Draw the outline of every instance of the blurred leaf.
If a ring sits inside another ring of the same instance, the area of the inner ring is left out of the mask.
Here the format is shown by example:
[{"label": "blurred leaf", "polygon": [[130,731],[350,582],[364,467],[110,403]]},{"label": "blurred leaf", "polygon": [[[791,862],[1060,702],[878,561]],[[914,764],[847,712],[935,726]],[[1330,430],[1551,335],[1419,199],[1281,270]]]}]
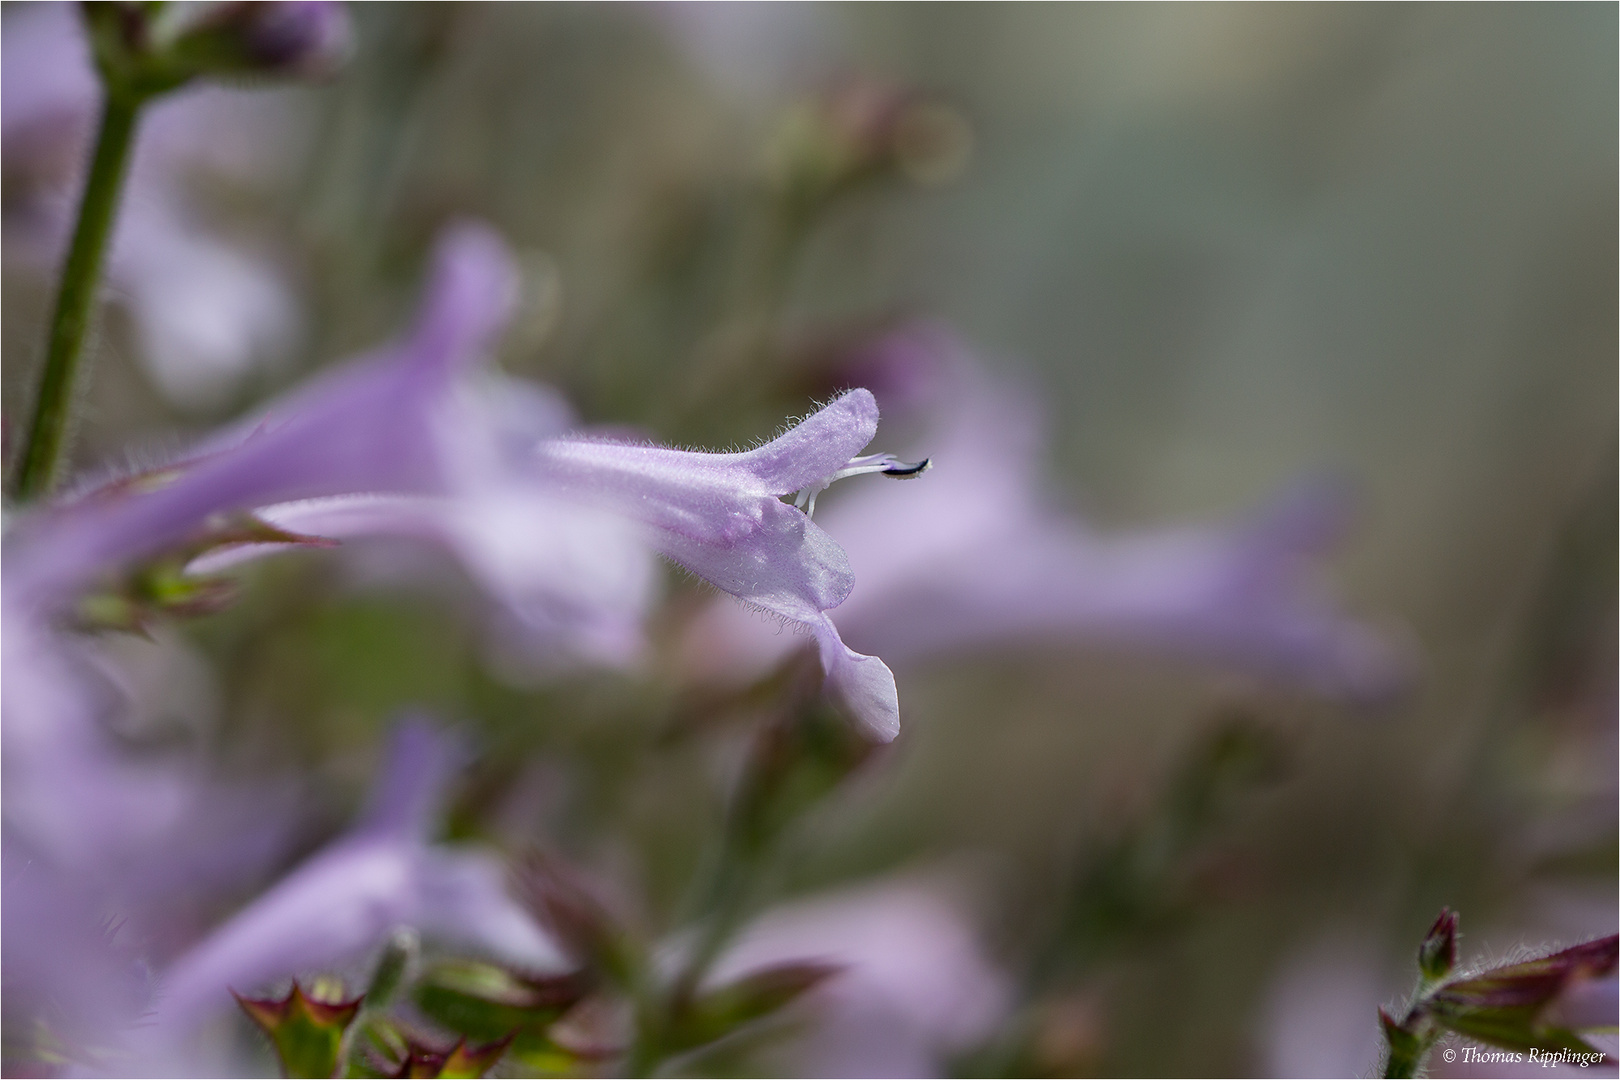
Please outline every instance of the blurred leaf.
[{"label": "blurred leaf", "polygon": [[787,715],[762,727],[754,741],[742,780],[734,797],[728,827],[731,842],[749,857],[765,849],[792,822],[836,788],[879,749],[831,706],[815,696],[791,708]]},{"label": "blurred leaf", "polygon": [[468,960],[444,961],[427,970],[412,993],[416,1004],[429,1017],[459,1035],[487,1044],[517,1035],[543,1034],[546,1027],[584,998],[590,984],[579,974],[537,979],[525,978],[493,964]]},{"label": "blurred leaf", "polygon": [[671,1051],[676,1052],[713,1042],[754,1021],[769,1016],[842,970],[839,965],[806,961],[786,963],[765,968],[736,981],[699,995],[678,1012],[669,1042]]},{"label": "blurred leaf", "polygon": [[633,982],[636,965],[636,951],[623,925],[580,873],[558,858],[537,851],[530,854],[518,874],[520,893],[541,923],[549,929],[578,963],[601,973],[620,987],[628,987]]},{"label": "blurred leaf", "polygon": [[1241,793],[1276,781],[1284,771],[1285,749],[1279,735],[1245,715],[1222,717],[1185,758],[1155,809],[1131,829],[1083,854],[1068,905],[1062,950],[1051,950],[1037,961],[1037,968],[1050,971],[1064,962],[1082,966],[1129,939],[1161,934],[1185,917],[1188,901],[1185,879],[1191,858]]}]

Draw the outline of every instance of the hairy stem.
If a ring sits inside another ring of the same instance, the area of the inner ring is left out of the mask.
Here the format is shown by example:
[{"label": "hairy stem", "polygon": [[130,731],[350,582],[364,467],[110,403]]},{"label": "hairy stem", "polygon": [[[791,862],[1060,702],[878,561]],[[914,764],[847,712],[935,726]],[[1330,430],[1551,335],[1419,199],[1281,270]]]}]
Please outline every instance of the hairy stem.
[{"label": "hairy stem", "polygon": [[66,441],[79,363],[94,309],[105,254],[136,129],[142,99],[135,95],[107,94],[93,157],[56,301],[45,364],[29,428],[13,483],[13,495],[20,500],[35,498],[49,491]]}]

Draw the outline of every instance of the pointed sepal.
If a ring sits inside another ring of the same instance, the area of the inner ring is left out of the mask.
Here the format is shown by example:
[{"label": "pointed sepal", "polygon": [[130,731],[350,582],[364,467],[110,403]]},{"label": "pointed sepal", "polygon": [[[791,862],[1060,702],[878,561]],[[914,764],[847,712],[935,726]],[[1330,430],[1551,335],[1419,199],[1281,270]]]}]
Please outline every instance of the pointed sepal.
[{"label": "pointed sepal", "polygon": [[336,1074],[343,1037],[360,1010],[362,999],[329,1001],[305,993],[296,981],[283,999],[254,999],[232,993],[241,1008],[272,1040],[285,1077],[331,1077]]},{"label": "pointed sepal", "polygon": [[772,1015],[843,970],[839,964],[805,961],[770,966],[697,996],[681,1013],[675,1042],[684,1047],[695,1047],[715,1041],[752,1022]]},{"label": "pointed sepal", "polygon": [[414,988],[414,1003],[431,1019],[463,1037],[483,1043],[493,1043],[521,1031],[541,1031],[586,996],[590,982],[578,974],[539,978],[524,977],[498,966],[475,960],[444,961],[427,970]]}]

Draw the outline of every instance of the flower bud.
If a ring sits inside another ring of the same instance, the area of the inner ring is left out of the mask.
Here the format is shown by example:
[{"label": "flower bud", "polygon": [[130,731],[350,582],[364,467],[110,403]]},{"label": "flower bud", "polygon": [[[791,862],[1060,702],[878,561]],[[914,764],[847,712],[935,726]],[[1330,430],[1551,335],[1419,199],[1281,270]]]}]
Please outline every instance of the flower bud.
[{"label": "flower bud", "polygon": [[1444,907],[1420,946],[1418,954],[1419,969],[1424,979],[1433,982],[1443,979],[1450,974],[1456,963],[1458,916],[1450,909]]},{"label": "flower bud", "polygon": [[283,2],[238,1],[217,5],[189,25],[175,41],[173,49],[201,74],[232,76],[258,75],[318,78],[334,73],[347,57],[351,46],[351,30],[346,7],[336,0],[287,0]]},{"label": "flower bud", "polygon": [[1454,1032],[1512,1050],[1561,1048],[1589,1053],[1590,1049],[1575,1031],[1561,1025],[1560,1006],[1566,994],[1584,983],[1612,978],[1616,970],[1617,938],[1613,935],[1544,956],[1493,968],[1444,985],[1425,1000],[1424,1009],[1440,1023]]},{"label": "flower bud", "polygon": [[389,1004],[408,975],[413,962],[420,950],[420,943],[415,932],[407,928],[397,929],[384,947],[365,995],[365,1003],[368,1009],[382,1009]]},{"label": "flower bud", "polygon": [[99,71],[110,94],[138,101],[168,92],[200,76],[240,77],[261,76],[320,77],[333,73],[350,52],[350,24],[345,6],[335,0],[288,0],[279,3],[236,0],[232,2],[159,5],[107,2],[85,3],[84,16]]}]

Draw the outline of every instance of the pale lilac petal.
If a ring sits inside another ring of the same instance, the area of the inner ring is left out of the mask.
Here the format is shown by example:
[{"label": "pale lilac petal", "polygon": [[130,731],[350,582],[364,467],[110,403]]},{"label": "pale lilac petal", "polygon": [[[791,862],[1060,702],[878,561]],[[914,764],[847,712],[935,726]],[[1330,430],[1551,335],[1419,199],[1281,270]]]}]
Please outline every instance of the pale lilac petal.
[{"label": "pale lilac petal", "polygon": [[849,596],[855,581],[844,552],[837,542],[803,513],[768,496],[744,512],[733,515],[724,523],[734,527],[729,534],[703,536],[679,529],[660,529],[656,540],[662,553],[726,592],[785,617],[802,622],[815,622],[822,611],[837,606]]},{"label": "pale lilac petal", "polygon": [[816,638],[828,686],[834,697],[865,729],[870,736],[880,742],[891,742],[899,733],[898,693],[892,672],[881,659],[855,652],[844,645],[831,621],[824,616],[815,625]]},{"label": "pale lilac petal", "polygon": [[63,875],[7,837],[0,860],[4,948],[0,953],[0,981],[4,984],[7,1012],[34,1017],[49,1025],[52,1035],[70,1045],[105,1046],[114,1032],[136,1019],[149,1003],[152,989],[148,975],[129,952],[120,947],[95,894],[79,881]]},{"label": "pale lilac petal", "polygon": [[283,279],[261,260],[180,221],[168,206],[158,205],[125,216],[107,271],[112,289],[127,296],[135,312],[141,359],[164,397],[186,408],[209,408],[225,403],[250,373],[270,367],[287,356],[301,329],[301,314]]},{"label": "pale lilac petal", "polygon": [[779,495],[789,494],[810,485],[821,483],[859,453],[875,436],[879,415],[877,401],[866,389],[854,389],[847,392],[769,442],[751,451],[733,455],[722,455],[755,476],[768,492]]},{"label": "pale lilac petal", "polygon": [[959,907],[942,892],[919,883],[900,882],[811,898],[772,910],[746,929],[716,965],[709,984],[720,985],[773,965],[815,960],[843,967],[802,1003],[812,1022],[808,1032],[788,1047],[795,1068],[816,1076],[938,1076],[948,1055],[991,1035],[1011,1003],[1008,978],[990,962]]},{"label": "pale lilac petal", "polygon": [[100,96],[87,42],[80,29],[75,5],[64,3],[37,3],[6,9],[0,41],[0,136],[11,150],[14,140],[31,135],[48,138],[59,133],[63,125],[79,121],[94,108]]},{"label": "pale lilac petal", "polygon": [[404,723],[396,733],[387,766],[366,815],[356,829],[309,860],[177,960],[164,972],[156,1026],[170,1038],[181,1038],[212,1015],[231,1007],[230,990],[253,994],[286,977],[342,967],[362,958],[398,926],[411,926],[437,938],[494,952],[501,959],[535,968],[562,967],[562,954],[506,892],[499,864],[485,854],[430,846],[429,835],[457,756],[453,744],[423,721]]},{"label": "pale lilac petal", "polygon": [[660,551],[727,592],[798,621],[810,622],[822,611],[845,600],[853,584],[843,552],[832,539],[802,513],[777,499],[802,487],[824,483],[870,440],[876,421],[876,405],[866,391],[852,391],[764,447],[740,454],[712,454],[576,438],[547,439],[536,449],[536,464],[546,477],[564,489],[614,507],[652,527]]},{"label": "pale lilac petal", "polygon": [[449,232],[439,246],[423,312],[411,334],[400,345],[315,381],[237,434],[217,441],[211,451],[185,465],[179,477],[154,491],[88,497],[18,523],[8,556],[8,586],[15,580],[23,603],[48,603],[100,573],[183,540],[214,514],[303,498],[368,491],[437,491],[446,485],[446,456],[440,442],[455,377],[481,356],[510,310],[515,288],[514,266],[498,238],[482,226],[464,225]]},{"label": "pale lilac petal", "polygon": [[[448,549],[508,616],[502,628],[523,635],[522,648],[609,664],[629,664],[643,651],[642,621],[657,593],[656,565],[639,526],[621,516],[548,491],[542,483],[506,481],[452,496],[359,495],[300,501],[260,509],[256,516],[267,523],[294,533],[351,543],[374,539],[416,538]],[[192,573],[212,573],[298,545],[254,544],[219,550],[193,562]]]}]

